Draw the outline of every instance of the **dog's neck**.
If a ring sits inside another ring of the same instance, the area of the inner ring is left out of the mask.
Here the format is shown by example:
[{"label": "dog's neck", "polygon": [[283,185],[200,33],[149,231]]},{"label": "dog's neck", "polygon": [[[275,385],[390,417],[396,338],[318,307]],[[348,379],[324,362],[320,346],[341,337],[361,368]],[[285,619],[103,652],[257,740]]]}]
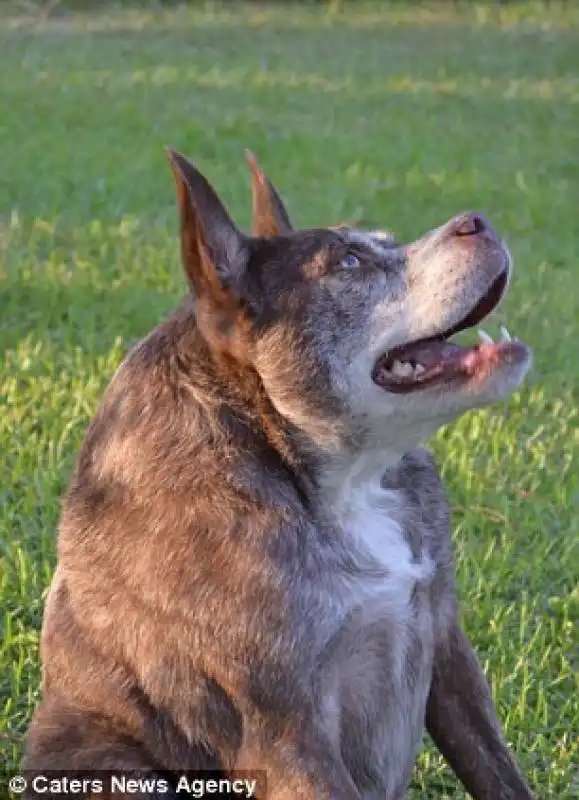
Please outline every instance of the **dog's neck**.
[{"label": "dog's neck", "polygon": [[372,487],[379,491],[381,479],[387,470],[394,469],[398,466],[403,454],[395,451],[391,451],[380,449],[367,450],[356,453],[348,458],[344,456],[336,457],[326,460],[320,471],[318,479],[319,490],[329,504],[340,502],[342,495],[351,494],[365,487]]},{"label": "dog's neck", "polygon": [[337,450],[320,455],[320,486],[325,487],[347,485],[351,487],[379,483],[384,474],[396,470],[405,454],[424,444],[439,425],[431,421],[405,425],[403,420],[396,424],[385,419],[383,424],[374,424],[358,431]]},{"label": "dog's neck", "polygon": [[[257,433],[264,438],[263,444],[272,449],[286,466],[303,484],[306,495],[325,496],[329,503],[339,500],[340,496],[362,487],[379,491],[383,476],[388,472],[395,472],[405,454],[424,442],[438,426],[430,420],[423,424],[407,423],[398,419],[395,424],[389,419],[360,423],[356,420],[338,417],[327,419],[308,414],[300,406],[288,408],[268,394],[256,369],[248,362],[243,363],[231,354],[215,351],[202,336],[195,338],[196,356],[200,347],[205,350],[204,371],[213,396],[220,396],[227,404],[237,421],[235,438],[247,435],[247,445],[254,441]],[[229,425],[235,421],[230,417]]]}]

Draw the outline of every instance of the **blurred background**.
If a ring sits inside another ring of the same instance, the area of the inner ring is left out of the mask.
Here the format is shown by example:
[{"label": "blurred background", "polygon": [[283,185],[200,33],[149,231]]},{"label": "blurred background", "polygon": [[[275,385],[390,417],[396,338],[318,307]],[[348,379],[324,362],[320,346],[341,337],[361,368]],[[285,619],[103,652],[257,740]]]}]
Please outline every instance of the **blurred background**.
[{"label": "blurred background", "polygon": [[[179,263],[174,186],[163,148],[168,144],[190,156],[213,183],[242,227],[250,223],[250,188],[243,150],[252,149],[281,191],[297,225],[322,226],[346,220],[392,229],[400,240],[413,238],[464,209],[482,210],[505,237],[514,255],[515,269],[510,295],[486,328],[495,336],[501,324],[533,347],[536,359],[528,382],[506,405],[470,414],[439,433],[431,443],[449,487],[464,622],[490,678],[509,741],[541,798],[579,798],[578,759],[579,485],[578,247],[579,243],[579,2],[454,2],[166,3],[44,2],[0,2],[0,762],[7,773],[18,766],[21,738],[39,693],[38,637],[44,597],[54,566],[59,503],[86,426],[110,378],[129,347],[166,315],[186,290]],[[465,798],[455,779],[428,743],[417,768],[410,797]]]}]

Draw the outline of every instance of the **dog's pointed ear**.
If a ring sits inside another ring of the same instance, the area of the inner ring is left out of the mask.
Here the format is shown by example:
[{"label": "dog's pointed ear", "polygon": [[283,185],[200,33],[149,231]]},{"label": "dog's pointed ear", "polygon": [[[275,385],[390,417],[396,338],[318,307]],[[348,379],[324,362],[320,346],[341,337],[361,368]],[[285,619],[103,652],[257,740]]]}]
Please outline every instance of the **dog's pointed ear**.
[{"label": "dog's pointed ear", "polygon": [[252,183],[253,215],[252,229],[255,236],[270,237],[290,233],[293,227],[284,204],[279,194],[260,166],[255,155],[246,149],[245,156],[251,172]]},{"label": "dog's pointed ear", "polygon": [[189,282],[197,294],[215,285],[216,279],[222,288],[234,287],[246,268],[248,257],[246,236],[237,228],[209,182],[186,157],[171,148],[167,148],[167,155],[175,177],[180,218],[182,260]]}]

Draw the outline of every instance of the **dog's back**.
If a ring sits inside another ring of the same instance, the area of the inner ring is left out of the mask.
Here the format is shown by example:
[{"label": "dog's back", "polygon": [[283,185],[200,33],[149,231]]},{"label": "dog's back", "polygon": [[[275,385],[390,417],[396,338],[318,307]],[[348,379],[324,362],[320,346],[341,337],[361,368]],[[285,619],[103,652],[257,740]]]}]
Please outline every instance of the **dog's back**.
[{"label": "dog's back", "polygon": [[[252,437],[224,396],[225,390],[204,366],[203,347],[197,336],[190,301],[132,352],[116,374],[86,437],[63,509],[59,537],[59,563],[45,611],[42,646],[44,700],[30,734],[27,761],[37,767],[89,769],[110,740],[108,759],[117,766],[132,766],[136,751],[129,746],[127,761],[114,759],[127,749],[115,737],[118,730],[141,745],[152,763],[169,768],[217,765],[217,749],[210,751],[212,736],[232,737],[232,747],[238,747],[242,729],[239,715],[213,674],[212,653],[217,643],[226,639],[234,654],[236,626],[223,630],[234,607],[243,610],[236,597],[237,584],[255,570],[254,589],[259,587],[258,556],[251,554],[251,528],[239,526],[240,541],[236,545],[234,528],[256,501],[243,489],[243,469],[259,458],[259,448],[248,458],[242,453]],[[95,751],[81,734],[86,710],[99,723],[93,733]],[[256,510],[256,537],[266,506]],[[56,741],[63,753],[60,764],[54,753]],[[66,703],[55,702],[65,685]],[[231,469],[240,469],[238,486]],[[191,626],[190,616],[202,623]]]}]

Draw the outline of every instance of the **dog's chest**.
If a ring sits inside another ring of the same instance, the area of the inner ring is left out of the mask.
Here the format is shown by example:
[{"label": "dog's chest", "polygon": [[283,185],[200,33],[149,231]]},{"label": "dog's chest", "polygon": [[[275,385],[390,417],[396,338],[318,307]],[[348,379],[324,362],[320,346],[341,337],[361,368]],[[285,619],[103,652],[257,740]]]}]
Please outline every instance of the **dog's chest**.
[{"label": "dog's chest", "polygon": [[426,585],[433,576],[435,568],[428,549],[428,540],[422,536],[418,527],[404,525],[412,511],[402,490],[385,489],[381,486],[379,474],[353,485],[345,482],[340,493],[335,497],[331,514],[340,531],[345,548],[353,564],[358,566],[348,578],[348,590],[345,595],[350,603],[364,605],[382,600],[385,610],[394,615],[404,615],[408,613],[412,596],[417,585]]},{"label": "dog's chest", "polygon": [[377,771],[376,796],[391,798],[398,796],[408,777],[422,737],[426,701],[430,683],[436,610],[431,600],[429,586],[435,574],[435,566],[429,550],[429,537],[421,535],[420,525],[406,524],[415,511],[403,489],[384,489],[378,472],[365,480],[344,480],[327,510],[334,522],[344,549],[346,567],[334,584],[336,617],[333,635],[326,648],[325,668],[322,679],[329,728],[339,737],[343,758],[353,774]]}]

